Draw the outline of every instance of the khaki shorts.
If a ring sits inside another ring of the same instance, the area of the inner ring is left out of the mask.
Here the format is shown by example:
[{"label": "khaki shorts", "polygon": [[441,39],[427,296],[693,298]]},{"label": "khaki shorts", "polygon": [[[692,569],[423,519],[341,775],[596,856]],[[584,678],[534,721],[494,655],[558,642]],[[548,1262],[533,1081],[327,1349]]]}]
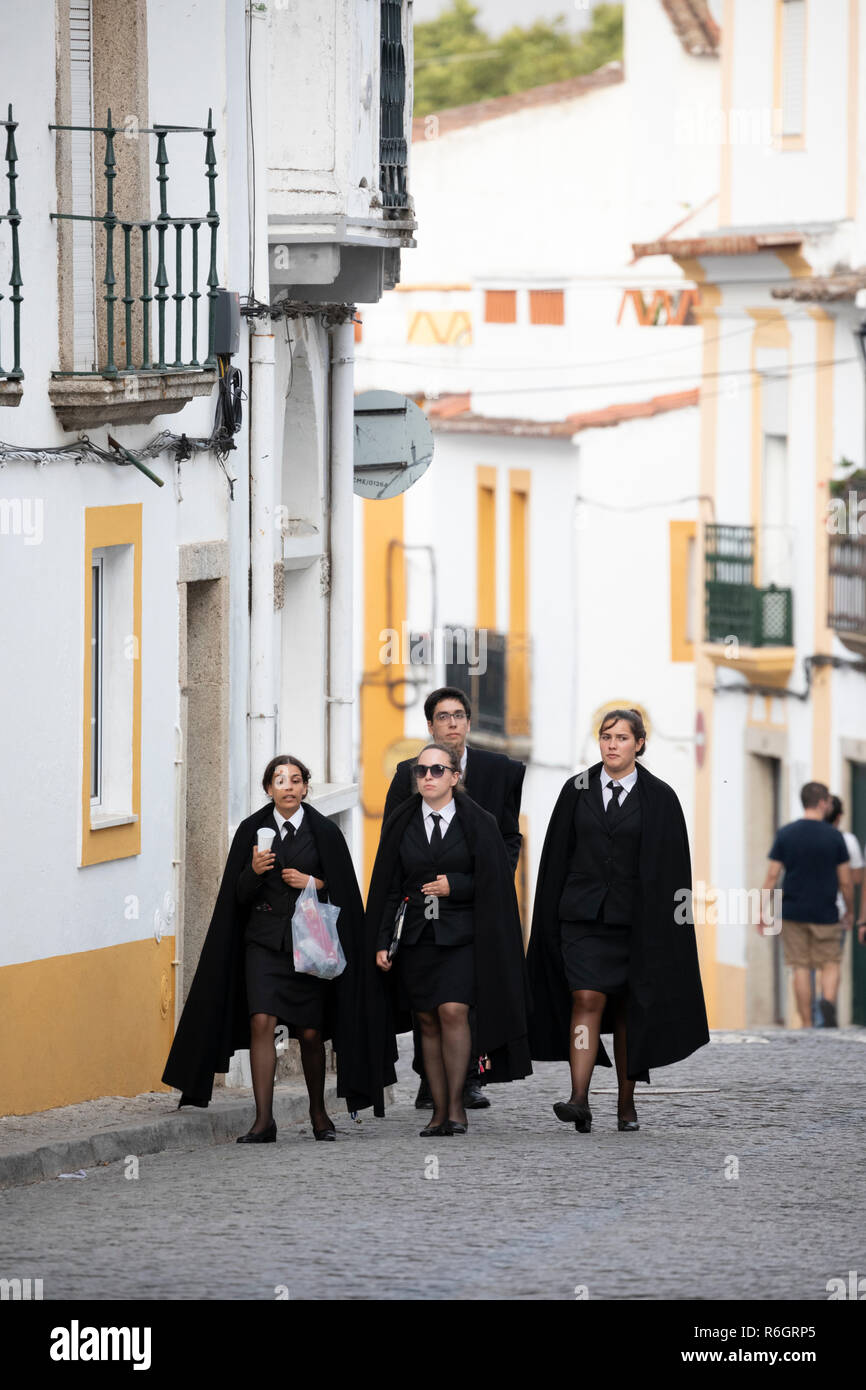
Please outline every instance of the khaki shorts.
[{"label": "khaki shorts", "polygon": [[839,924],[822,924],[785,920],[782,925],[782,940],[785,963],[792,968],[820,969],[822,966],[842,960],[844,933]]}]

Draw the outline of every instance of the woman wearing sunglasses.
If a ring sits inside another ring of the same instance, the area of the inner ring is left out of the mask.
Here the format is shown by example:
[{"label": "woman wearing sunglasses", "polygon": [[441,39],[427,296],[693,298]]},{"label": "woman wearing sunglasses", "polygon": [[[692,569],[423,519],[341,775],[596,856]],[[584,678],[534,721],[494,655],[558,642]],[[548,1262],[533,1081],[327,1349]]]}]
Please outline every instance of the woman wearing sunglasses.
[{"label": "woman wearing sunglasses", "polygon": [[[421,750],[412,767],[416,789],[385,821],[372,876],[367,911],[368,957],[372,973],[380,972],[379,987],[368,990],[373,1075],[385,1077],[396,1053],[395,1034],[411,1030],[410,1009],[420,1022],[424,1064],[435,1106],[430,1122],[420,1133],[422,1137],[465,1135],[468,1129],[463,1094],[471,1047],[469,1008],[475,1004],[479,1053],[490,1058],[489,1082],[516,1080],[531,1073],[527,1036],[527,996],[523,943],[512,873],[497,822],[459,787],[459,759],[454,748],[434,741]],[[390,953],[397,913],[406,901],[397,953]]]}]

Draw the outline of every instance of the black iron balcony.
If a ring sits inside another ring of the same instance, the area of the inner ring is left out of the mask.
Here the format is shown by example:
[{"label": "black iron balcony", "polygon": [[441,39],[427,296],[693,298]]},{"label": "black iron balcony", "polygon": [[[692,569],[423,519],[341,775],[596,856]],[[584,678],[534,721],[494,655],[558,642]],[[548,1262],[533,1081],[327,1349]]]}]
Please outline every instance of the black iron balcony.
[{"label": "black iron balcony", "polygon": [[[218,217],[215,200],[216,161],[211,110],[205,128],[161,124],[137,130],[137,136],[155,135],[160,210],[156,219],[119,218],[114,209],[114,180],[116,176],[115,139],[118,132],[109,109],[106,127],[51,125],[54,131],[87,131],[104,136],[105,213],[96,215],[65,212],[51,213],[52,219],[91,222],[105,228],[104,287],[105,326],[103,360],[92,372],[58,373],[54,376],[100,376],[113,379],[121,375],[196,371],[216,368],[214,337],[218,278],[216,257]],[[172,217],[168,211],[168,169],[167,138],[168,134],[197,134],[205,137],[204,165],[208,189],[208,211],[194,216]],[[209,238],[209,264],[206,278],[207,320],[205,359],[199,362],[199,300],[204,296],[200,286],[199,234],[203,225]],[[120,365],[115,361],[115,305],[120,298],[126,340]],[[191,255],[190,288],[183,290],[184,232],[188,230]],[[119,231],[121,238],[118,254],[121,258],[123,295],[116,294],[115,238]],[[141,293],[133,293],[133,259],[141,257]],[[141,360],[133,361],[133,322],[141,340]],[[156,340],[153,352],[151,304],[156,303]],[[167,322],[169,298],[174,303],[173,326]],[[173,327],[174,357],[166,343]],[[150,279],[155,236],[155,278]],[[184,338],[190,343],[190,356],[184,360]],[[174,260],[173,291],[169,270]],[[186,313],[188,334],[183,333]]]},{"label": "black iron balcony", "polygon": [[772,585],[761,588],[754,585],[754,555],[755,539],[753,527],[711,524],[706,527],[705,556],[705,584],[706,640],[711,643],[721,643],[733,637],[747,647],[791,646],[793,638],[793,590]]},{"label": "black iron balcony", "polygon": [[393,217],[408,207],[407,172],[407,145],[404,121],[406,88],[405,52],[402,40],[402,0],[380,0],[381,51],[380,76],[380,184],[384,209]]},{"label": "black iron balcony", "polygon": [[[9,258],[11,265],[11,272],[8,283],[11,287],[11,293],[8,298],[11,305],[11,366],[4,368],[3,361],[6,352],[5,341],[2,333],[3,323],[0,319],[0,404],[18,404],[21,393],[21,384],[24,374],[21,367],[20,332],[20,313],[22,298],[22,280],[20,268],[19,239],[19,227],[21,215],[17,208],[16,187],[17,174],[16,170],[17,156],[14,133],[17,128],[10,103],[7,121],[0,122],[6,129],[6,147],[5,152],[6,172],[9,188],[9,206],[6,214],[0,214],[0,223],[7,222],[9,230]],[[5,298],[0,292],[0,302]]]},{"label": "black iron balcony", "polygon": [[831,536],[829,550],[829,601],[828,624],[845,643],[860,651],[866,649],[866,536]]},{"label": "black iron balcony", "polygon": [[466,652],[473,654],[469,662],[464,654],[457,650],[445,666],[445,683],[466,691],[472,706],[472,732],[507,738],[527,738],[531,730],[529,700],[529,644],[526,636],[481,629],[474,631],[455,624],[451,631],[466,632]]}]

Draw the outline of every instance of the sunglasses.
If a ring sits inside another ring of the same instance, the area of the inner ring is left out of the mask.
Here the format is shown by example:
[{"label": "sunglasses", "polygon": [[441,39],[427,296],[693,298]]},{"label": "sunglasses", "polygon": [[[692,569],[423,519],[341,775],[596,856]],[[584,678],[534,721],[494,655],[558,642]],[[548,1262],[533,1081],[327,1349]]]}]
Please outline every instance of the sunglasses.
[{"label": "sunglasses", "polygon": [[429,772],[432,777],[436,779],[441,778],[447,771],[452,773],[453,769],[440,763],[429,765],[416,765],[414,769],[415,777],[420,780]]}]

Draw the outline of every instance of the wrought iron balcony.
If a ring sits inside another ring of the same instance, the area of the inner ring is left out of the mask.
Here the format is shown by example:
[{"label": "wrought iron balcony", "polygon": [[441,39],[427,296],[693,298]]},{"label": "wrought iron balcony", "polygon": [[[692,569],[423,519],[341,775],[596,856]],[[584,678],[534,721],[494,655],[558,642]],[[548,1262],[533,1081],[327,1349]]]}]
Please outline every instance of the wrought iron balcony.
[{"label": "wrought iron balcony", "polygon": [[[61,212],[51,214],[52,219],[99,223],[105,230],[105,362],[93,372],[74,372],[61,375],[100,375],[113,378],[122,373],[216,368],[214,337],[217,281],[216,252],[219,219],[215,203],[216,165],[212,111],[208,111],[208,124],[204,128],[161,124],[137,130],[137,136],[156,135],[156,162],[160,209],[157,219],[120,219],[115,212],[113,183],[116,176],[114,141],[118,133],[108,109],[106,127],[51,125],[50,130],[87,131],[105,136],[103,174],[105,185],[105,211],[102,215]],[[205,175],[208,185],[208,212],[180,218],[170,216],[167,207],[168,173],[167,134],[202,134],[205,138]],[[209,231],[209,267],[206,279],[208,307],[206,356],[203,364],[198,361],[199,337],[199,233],[203,223]],[[115,233],[122,232],[123,288],[122,302],[125,328],[125,360],[119,368],[115,360],[115,311],[117,278],[115,274]],[[134,232],[139,235],[142,266],[141,293],[134,296],[132,282],[132,249]],[[190,290],[183,290],[183,231],[188,228],[191,236],[192,266]],[[133,363],[133,307],[139,301],[143,359]],[[174,359],[166,360],[167,300],[174,301]],[[186,362],[183,357],[183,312],[185,301],[189,307],[191,354]],[[174,229],[174,289],[171,295],[168,267],[171,262],[171,246],[166,257],[166,236]],[[151,350],[151,302],[157,305],[156,359]],[[151,283],[150,272],[153,231],[156,235],[156,275]]]},{"label": "wrought iron balcony", "polygon": [[452,631],[467,632],[466,651],[483,658],[476,666],[460,659],[460,653],[445,665],[445,683],[464,690],[469,697],[472,707],[472,731],[505,739],[529,737],[531,731],[529,697],[529,640],[523,635],[508,634],[487,629],[474,631],[455,624]]},{"label": "wrought iron balcony", "polygon": [[831,536],[829,552],[829,603],[828,624],[846,644],[861,652],[866,651],[866,536]]},{"label": "wrought iron balcony", "polygon": [[407,172],[407,142],[405,136],[404,114],[406,89],[405,54],[402,38],[402,0],[380,0],[381,53],[380,76],[380,184],[384,209],[395,216],[408,207]]},{"label": "wrought iron balcony", "polygon": [[791,646],[793,638],[793,597],[791,588],[780,588],[773,584],[762,588],[754,585],[754,560],[755,540],[754,527],[711,524],[706,527],[705,556],[705,586],[706,640],[711,643],[722,643],[733,636],[746,647]]},{"label": "wrought iron balcony", "polygon": [[[0,214],[0,223],[8,224],[10,271],[9,283],[12,293],[8,296],[12,315],[0,317],[0,404],[17,405],[21,396],[21,383],[24,375],[21,365],[20,332],[22,292],[19,246],[19,227],[21,215],[17,208],[16,185],[17,176],[16,167],[18,157],[15,142],[15,131],[17,127],[10,103],[7,121],[1,122],[6,131],[5,163],[9,190],[9,206],[6,214]],[[4,368],[3,363],[7,351],[3,334],[4,319],[11,318],[11,366]],[[5,298],[0,292],[0,302]]]}]

